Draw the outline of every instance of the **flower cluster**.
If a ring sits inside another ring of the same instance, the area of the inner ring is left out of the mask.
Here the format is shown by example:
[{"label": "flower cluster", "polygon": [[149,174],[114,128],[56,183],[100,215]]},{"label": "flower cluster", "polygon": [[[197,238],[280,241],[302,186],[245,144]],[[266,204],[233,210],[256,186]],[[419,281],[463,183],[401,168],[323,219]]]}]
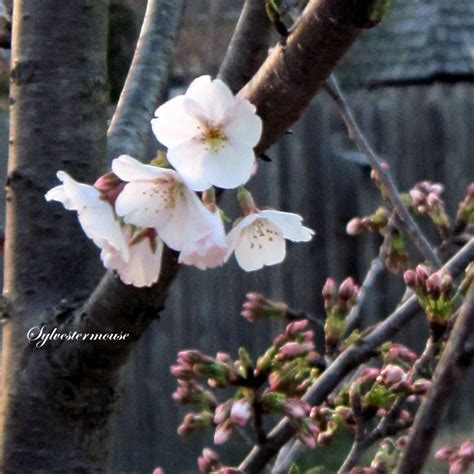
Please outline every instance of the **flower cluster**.
[{"label": "flower cluster", "polygon": [[458,446],[444,446],[437,451],[435,455],[436,459],[443,461],[448,463],[450,468],[449,474],[460,474],[466,471],[470,464],[474,462],[474,441],[470,440],[467,440]]},{"label": "flower cluster", "polygon": [[326,319],[324,329],[325,333],[326,351],[326,355],[330,357],[334,355],[340,342],[346,331],[347,323],[347,317],[351,309],[357,302],[359,289],[350,276],[342,282],[338,288],[333,278],[327,278],[322,291],[326,313]]},{"label": "flower cluster", "polygon": [[419,300],[420,304],[423,308],[431,325],[432,329],[440,329],[444,330],[453,311],[454,295],[454,288],[452,278],[447,272],[437,272],[430,274],[430,270],[424,265],[418,265],[415,270],[407,270],[404,275],[405,284],[415,292]]},{"label": "flower cluster", "polygon": [[[61,170],[57,176],[63,184],[52,189],[46,195],[46,199],[61,202],[66,209],[77,211],[81,225],[86,233],[102,251],[101,255],[105,268],[117,271],[123,282],[140,287],[153,285],[159,277],[161,256],[164,244],[179,253],[179,262],[204,270],[222,265],[234,253],[239,264],[246,272],[282,262],[286,253],[286,240],[298,242],[310,240],[314,232],[302,225],[302,218],[295,214],[257,208],[249,192],[242,187],[257,168],[253,149],[261,138],[262,120],[256,115],[254,106],[247,101],[234,96],[222,81],[202,75],[191,83],[185,94],[173,98],[158,108],[151,125],[155,136],[167,149],[166,157],[146,165],[129,156],[123,155],[112,161],[112,172],[103,176],[92,186],[78,183]],[[228,189],[239,188],[239,198],[244,214],[226,236],[221,211],[216,206],[213,186]],[[195,192],[202,192],[201,198]]]},{"label": "flower cluster", "polygon": [[[301,397],[308,387],[320,375],[321,357],[315,352],[313,340],[314,336],[307,320],[299,320],[288,324],[284,331],[276,337],[269,349],[254,363],[245,349],[240,348],[238,360],[233,360],[228,354],[218,353],[214,358],[195,350],[179,352],[176,364],[171,367],[171,372],[178,380],[178,387],[172,398],[181,403],[198,405],[199,410],[186,415],[178,430],[181,435],[189,434],[199,429],[214,428],[214,442],[217,446],[227,441],[236,431],[252,424],[260,441],[266,437],[260,422],[263,415],[274,414],[288,417],[296,431],[298,438],[310,446],[316,446],[319,430],[314,411]],[[218,403],[218,396],[212,392],[217,388],[234,388],[234,395]],[[211,457],[206,456],[206,465],[213,464]],[[204,464],[204,458],[199,462]]]},{"label": "flower cluster", "polygon": [[450,221],[446,211],[445,204],[441,196],[444,190],[444,186],[439,183],[433,183],[429,181],[422,181],[418,183],[410,190],[406,199],[407,203],[414,213],[428,216],[433,222],[442,238],[449,237]]}]

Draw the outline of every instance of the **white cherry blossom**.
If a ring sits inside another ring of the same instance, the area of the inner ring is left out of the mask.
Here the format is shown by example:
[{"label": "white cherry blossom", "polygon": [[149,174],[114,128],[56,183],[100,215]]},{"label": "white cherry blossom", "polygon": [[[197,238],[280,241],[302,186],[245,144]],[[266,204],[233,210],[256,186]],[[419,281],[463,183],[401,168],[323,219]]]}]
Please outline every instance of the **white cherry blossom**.
[{"label": "white cherry blossom", "polygon": [[132,241],[132,236],[131,227],[127,225],[123,229],[123,233],[129,244],[129,256],[128,261],[124,260],[121,254],[110,249],[103,249],[101,253],[101,257],[106,268],[117,271],[121,279],[124,283],[139,287],[148,287],[155,283],[158,279],[161,268],[161,260],[163,248],[163,242],[154,235],[145,236],[136,243]]},{"label": "white cherry blossom", "polygon": [[249,102],[234,96],[228,87],[220,79],[211,80],[210,76],[201,76],[191,83],[185,94],[173,98],[158,108],[152,121],[152,128],[157,139],[168,148],[167,159],[175,168],[189,187],[195,191],[202,191],[214,185],[226,189],[236,188],[250,179],[255,160],[253,149],[261,138],[262,122],[255,112],[255,107]]},{"label": "white cherry blossom", "polygon": [[209,218],[209,212],[199,199],[195,193],[185,186],[179,175],[173,170],[143,164],[129,156],[123,155],[112,161],[112,169],[117,176],[127,183],[115,202],[115,208],[118,215],[123,217],[126,223],[146,228],[154,228],[166,245],[175,250],[180,251],[188,244],[191,237],[195,243],[207,236],[214,229],[215,225]]},{"label": "white cherry blossom", "polygon": [[264,266],[268,266],[280,263],[284,260],[286,253],[286,239],[296,242],[310,241],[315,232],[302,225],[302,217],[296,214],[271,210],[255,211],[241,219],[233,228],[227,236],[227,241],[229,248],[226,261],[234,250],[239,266],[246,271],[252,271],[260,269]]},{"label": "white cherry blossom", "polygon": [[148,286],[156,282],[159,276],[162,249],[163,245],[158,238],[154,249],[150,244],[150,239],[146,238],[137,243],[132,243],[130,226],[121,227],[114,214],[113,209],[109,203],[101,199],[99,191],[92,186],[77,182],[65,172],[60,171],[56,174],[63,184],[51,189],[44,197],[49,201],[53,200],[62,203],[66,209],[77,211],[80,224],[86,234],[101,250],[101,258],[106,269],[115,270],[123,282],[139,287]]},{"label": "white cherry blossom", "polygon": [[202,270],[209,268],[214,268],[223,264],[227,253],[227,245],[225,235],[225,231],[219,209],[214,212],[209,211],[208,215],[206,219],[209,225],[208,233],[200,238],[194,238],[192,232],[188,233],[188,237],[184,244],[179,257],[179,262],[188,265],[192,265]]},{"label": "white cherry blossom", "polygon": [[113,208],[105,201],[101,199],[99,191],[92,186],[77,182],[69,175],[63,171],[59,171],[56,176],[63,184],[55,187],[48,191],[45,196],[47,201],[55,200],[62,203],[67,210],[73,210],[77,211],[79,221],[85,233],[100,249],[109,249],[120,254],[123,259],[127,261],[129,257],[128,247],[126,243],[119,224],[116,220],[114,215]]}]

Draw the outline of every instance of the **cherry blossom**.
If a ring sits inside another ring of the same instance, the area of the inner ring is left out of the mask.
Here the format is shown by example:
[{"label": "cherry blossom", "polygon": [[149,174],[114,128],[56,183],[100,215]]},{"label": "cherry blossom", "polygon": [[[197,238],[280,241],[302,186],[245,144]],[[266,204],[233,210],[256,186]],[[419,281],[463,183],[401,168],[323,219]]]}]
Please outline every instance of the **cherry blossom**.
[{"label": "cherry blossom", "polygon": [[117,271],[121,279],[124,283],[139,287],[148,287],[155,283],[158,279],[161,268],[161,260],[163,248],[163,242],[157,238],[154,229],[142,229],[139,238],[132,234],[132,226],[125,225],[123,228],[123,234],[129,244],[129,256],[128,260],[124,260],[119,252],[116,252],[109,248],[102,250],[101,257],[106,268]]},{"label": "cherry blossom", "polygon": [[163,245],[154,235],[150,235],[150,230],[142,230],[143,239],[136,239],[136,232],[132,236],[132,229],[128,225],[121,227],[114,214],[112,206],[101,198],[100,192],[92,186],[79,183],[62,170],[56,174],[63,184],[51,189],[44,197],[49,201],[54,200],[62,203],[66,209],[77,211],[80,224],[86,234],[101,250],[101,258],[106,269],[115,270],[123,282],[139,287],[149,286],[157,281],[159,275],[162,249]]},{"label": "cherry blossom", "polygon": [[62,203],[67,210],[73,210],[77,211],[79,221],[86,235],[100,248],[115,253],[119,254],[124,261],[128,261],[129,257],[128,247],[119,224],[116,220],[114,214],[113,209],[108,203],[101,199],[99,191],[92,186],[77,182],[64,171],[59,171],[56,176],[63,184],[55,187],[48,191],[45,196],[47,201],[55,200]]},{"label": "cherry blossom", "polygon": [[117,176],[127,183],[115,202],[115,208],[118,215],[123,217],[126,223],[146,228],[154,228],[166,245],[175,250],[189,249],[189,238],[196,244],[202,239],[206,240],[215,230],[215,224],[210,215],[210,211],[204,206],[195,193],[185,186],[179,175],[173,170],[143,164],[129,156],[123,155],[112,161],[112,169]]},{"label": "cherry blossom", "polygon": [[227,245],[223,223],[218,209],[214,212],[210,212],[205,216],[209,226],[208,233],[197,239],[190,232],[188,239],[185,241],[179,257],[179,262],[188,265],[192,265],[202,270],[209,268],[213,268],[222,265],[227,254]]},{"label": "cherry blossom", "polygon": [[226,261],[234,250],[239,266],[246,271],[252,271],[260,269],[264,266],[268,266],[280,263],[284,260],[286,253],[286,239],[296,242],[310,241],[315,232],[302,225],[302,217],[296,214],[271,210],[255,211],[241,219],[234,227],[227,236],[227,242],[229,248]]},{"label": "cherry blossom", "polygon": [[234,96],[228,87],[220,79],[211,80],[210,76],[201,76],[191,83],[185,94],[173,98],[158,108],[152,121],[152,128],[157,139],[168,148],[167,158],[190,188],[195,191],[202,191],[213,185],[227,189],[235,188],[249,180],[254,167],[255,158],[253,150],[260,138],[262,130],[262,122],[255,112],[255,107],[249,102]]}]

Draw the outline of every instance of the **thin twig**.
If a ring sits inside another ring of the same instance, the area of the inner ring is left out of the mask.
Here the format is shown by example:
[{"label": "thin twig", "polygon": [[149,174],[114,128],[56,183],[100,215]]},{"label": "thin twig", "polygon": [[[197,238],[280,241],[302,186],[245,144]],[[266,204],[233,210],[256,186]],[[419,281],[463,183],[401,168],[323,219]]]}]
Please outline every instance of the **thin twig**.
[{"label": "thin twig", "polygon": [[[310,388],[304,397],[305,401],[312,405],[320,405],[352,369],[375,354],[376,348],[392,337],[410,322],[419,310],[419,306],[416,296],[411,296],[404,304],[400,306],[387,318],[382,322],[368,335],[356,344],[354,344],[341,353],[337,359],[333,362]],[[288,420],[284,419],[268,434],[268,441],[264,446],[255,446],[239,467],[247,473],[259,472],[288,440],[293,436],[294,430]],[[474,239],[472,239],[443,266],[443,270],[448,271],[454,277],[460,274],[468,263],[474,258]]]},{"label": "thin twig", "polygon": [[360,289],[357,304],[352,308],[347,317],[347,325],[345,333],[348,336],[358,324],[361,317],[361,310],[368,296],[368,292],[373,286],[384,267],[380,257],[375,257],[372,261]]},{"label": "thin twig", "polygon": [[416,474],[420,472],[430,451],[431,446],[441,421],[444,410],[456,391],[469,365],[465,352],[465,344],[474,331],[474,286],[472,284],[460,313],[455,323],[452,332],[433,378],[434,382],[427,395],[425,402],[421,405],[414,422],[407,445],[396,474]]},{"label": "thin twig", "polygon": [[150,121],[166,84],[171,63],[173,48],[181,20],[185,0],[148,0],[147,7],[142,28],[131,66],[115,112],[108,131],[108,155],[111,160],[122,154],[128,154],[140,158],[144,157],[150,126]]},{"label": "thin twig", "polygon": [[350,137],[359,149],[366,157],[370,165],[376,172],[386,191],[389,201],[399,218],[401,231],[413,241],[425,259],[436,268],[441,267],[441,262],[433,248],[400,198],[400,194],[389,171],[382,166],[382,162],[377,156],[371,147],[366,138],[360,129],[348,104],[340,89],[335,77],[332,74],[325,86],[325,90],[333,100],[347,127]]},{"label": "thin twig", "polygon": [[279,474],[284,473],[288,471],[290,467],[301,454],[304,450],[309,449],[303,443],[298,440],[290,441],[279,451],[277,458],[271,471],[271,474]]}]

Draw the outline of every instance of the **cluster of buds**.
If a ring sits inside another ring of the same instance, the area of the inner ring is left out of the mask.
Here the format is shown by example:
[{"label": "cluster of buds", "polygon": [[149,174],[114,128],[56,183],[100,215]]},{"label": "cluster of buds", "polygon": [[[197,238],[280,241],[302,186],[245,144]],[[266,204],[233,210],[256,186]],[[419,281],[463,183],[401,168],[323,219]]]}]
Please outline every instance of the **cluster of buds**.
[{"label": "cluster of buds", "polygon": [[328,356],[333,356],[341,340],[345,333],[347,325],[347,317],[351,309],[357,302],[359,291],[359,287],[354,283],[353,279],[349,277],[342,282],[338,289],[336,284],[332,278],[327,279],[322,291],[326,313],[326,320],[324,328],[325,332],[326,352]]},{"label": "cluster of buds", "polygon": [[401,453],[407,442],[407,438],[404,436],[395,440],[390,438],[386,438],[382,441],[376,454],[370,466],[374,473],[388,473],[394,471],[400,458]]},{"label": "cluster of buds", "polygon": [[257,361],[257,374],[267,374],[270,390],[283,393],[288,396],[300,396],[319,375],[319,367],[321,363],[321,356],[314,351],[314,332],[308,328],[308,320],[301,320],[289,323],[283,333],[278,335],[274,340],[271,347]]},{"label": "cluster of buds", "polygon": [[197,460],[200,473],[228,474],[244,474],[241,470],[234,468],[226,466],[221,462],[217,453],[209,448],[205,448],[202,453]]},{"label": "cluster of buds", "polygon": [[[238,427],[243,426],[267,413],[279,414],[287,417],[296,429],[297,435],[309,445],[315,445],[319,430],[310,416],[310,406],[300,398],[307,388],[318,377],[322,358],[314,350],[314,333],[309,328],[309,320],[297,320],[288,324],[284,331],[275,338],[271,346],[255,365],[246,349],[240,348],[238,359],[234,361],[228,354],[219,353],[213,358],[195,350],[188,350],[179,353],[177,363],[171,367],[171,372],[178,380],[178,387],[172,398],[183,404],[194,404],[199,406],[200,411],[196,413],[188,413],[177,431],[183,435],[205,428],[215,428],[214,443],[221,444],[227,441]],[[236,391],[231,398],[219,403],[213,393],[202,386],[205,381],[210,389],[236,387]]]},{"label": "cluster of buds", "polygon": [[434,334],[439,336],[443,333],[449,319],[452,314],[454,296],[454,289],[452,277],[446,272],[437,272],[430,274],[429,269],[424,265],[418,265],[415,270],[409,270],[405,272],[404,277],[406,285],[414,291],[417,296],[420,303],[426,314]]},{"label": "cluster of buds", "polygon": [[403,366],[407,368],[411,366],[415,361],[418,357],[417,354],[407,347],[399,343],[395,343],[388,341],[381,346],[380,351],[383,359],[384,365],[395,364]]},{"label": "cluster of buds", "polygon": [[278,318],[284,319],[288,312],[288,308],[287,304],[270,300],[264,297],[262,294],[254,292],[250,292],[246,294],[246,298],[242,308],[241,315],[250,322],[254,322],[261,319]]},{"label": "cluster of buds", "polygon": [[455,232],[459,233],[465,230],[467,226],[474,224],[474,182],[468,186],[467,193],[464,199],[460,204],[458,208],[456,219]]},{"label": "cluster of buds", "polygon": [[447,462],[449,464],[450,468],[449,474],[460,474],[466,471],[470,464],[474,462],[474,440],[468,440],[457,446],[444,446],[437,451],[435,455],[435,458],[441,461]]},{"label": "cluster of buds", "polygon": [[171,367],[171,374],[180,380],[189,381],[196,379],[207,379],[208,384],[213,387],[224,387],[234,382],[239,378],[239,374],[230,357],[224,353],[218,353],[215,358],[203,354],[197,350],[182,351],[178,354],[177,363]]},{"label": "cluster of buds", "polygon": [[355,217],[348,222],[346,229],[346,233],[353,236],[368,232],[378,232],[383,233],[389,222],[390,218],[390,214],[388,210],[382,207],[380,207],[375,213],[369,216],[361,217]]},{"label": "cluster of buds", "polygon": [[426,215],[432,220],[443,236],[448,235],[450,224],[448,216],[445,208],[445,204],[441,197],[444,190],[444,186],[438,183],[432,183],[429,181],[421,181],[414,186],[409,192],[409,207],[419,214]]}]

